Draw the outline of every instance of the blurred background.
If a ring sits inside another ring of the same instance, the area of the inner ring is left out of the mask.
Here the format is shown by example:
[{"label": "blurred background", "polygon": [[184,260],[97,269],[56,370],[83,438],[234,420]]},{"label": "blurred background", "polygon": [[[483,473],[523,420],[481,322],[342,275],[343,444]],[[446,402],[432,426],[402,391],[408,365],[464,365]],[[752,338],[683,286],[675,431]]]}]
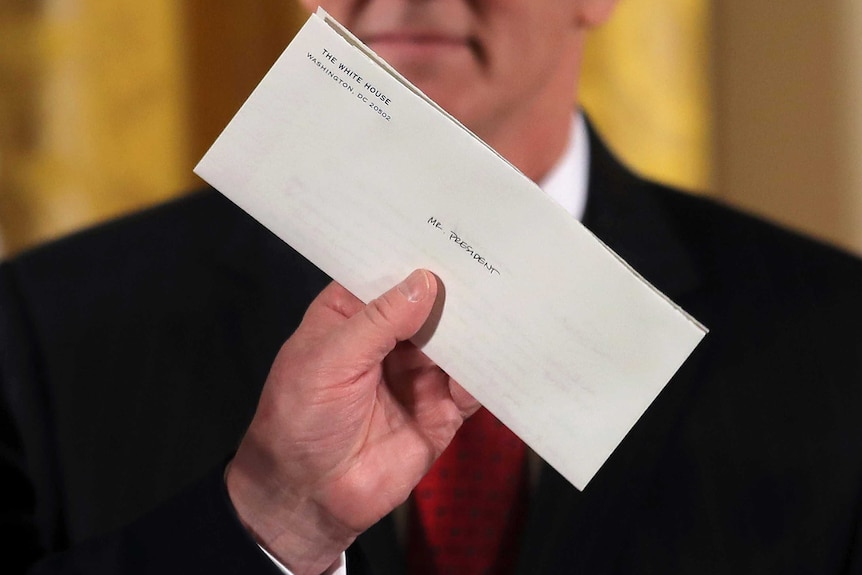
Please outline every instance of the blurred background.
[{"label": "blurred background", "polygon": [[[778,2],[763,0],[621,0],[615,19],[591,38],[580,100],[613,148],[637,171],[698,193],[708,194],[862,255],[862,3],[857,0],[785,0]],[[0,0],[0,253],[7,256],[69,232],[169,198],[201,185],[190,170],[291,38],[306,15],[290,0]]]}]

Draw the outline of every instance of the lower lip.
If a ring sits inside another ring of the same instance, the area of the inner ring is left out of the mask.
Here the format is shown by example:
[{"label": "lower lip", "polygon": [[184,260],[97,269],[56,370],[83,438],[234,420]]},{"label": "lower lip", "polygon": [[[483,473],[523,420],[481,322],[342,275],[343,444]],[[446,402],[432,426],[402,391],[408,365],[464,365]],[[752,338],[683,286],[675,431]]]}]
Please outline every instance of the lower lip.
[{"label": "lower lip", "polygon": [[426,59],[452,56],[469,51],[468,44],[464,41],[444,39],[421,39],[382,38],[370,40],[369,45],[378,55],[387,60],[408,59]]}]

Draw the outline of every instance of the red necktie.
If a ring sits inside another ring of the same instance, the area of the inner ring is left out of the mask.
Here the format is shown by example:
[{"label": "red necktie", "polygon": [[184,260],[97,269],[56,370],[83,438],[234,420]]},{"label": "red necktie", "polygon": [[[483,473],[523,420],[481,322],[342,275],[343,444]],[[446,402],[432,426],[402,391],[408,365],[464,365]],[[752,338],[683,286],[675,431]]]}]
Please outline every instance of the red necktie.
[{"label": "red necktie", "polygon": [[411,575],[455,575],[507,574],[514,571],[521,529],[526,513],[527,484],[526,445],[483,407],[465,422],[450,445],[414,490],[410,511],[408,570]]}]

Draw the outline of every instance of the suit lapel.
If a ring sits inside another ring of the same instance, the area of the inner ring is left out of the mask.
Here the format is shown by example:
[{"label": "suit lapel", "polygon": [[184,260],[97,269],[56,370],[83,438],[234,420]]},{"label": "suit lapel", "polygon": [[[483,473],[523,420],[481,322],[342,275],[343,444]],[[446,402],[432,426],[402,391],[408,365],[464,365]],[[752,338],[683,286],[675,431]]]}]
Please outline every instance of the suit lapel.
[{"label": "suit lapel", "polygon": [[588,199],[584,219],[585,226],[636,270],[642,276],[669,297],[678,296],[696,288],[700,282],[700,275],[684,242],[676,232],[674,220],[667,212],[660,195],[669,193],[666,189],[638,178],[619,163],[590,126],[590,166]]}]

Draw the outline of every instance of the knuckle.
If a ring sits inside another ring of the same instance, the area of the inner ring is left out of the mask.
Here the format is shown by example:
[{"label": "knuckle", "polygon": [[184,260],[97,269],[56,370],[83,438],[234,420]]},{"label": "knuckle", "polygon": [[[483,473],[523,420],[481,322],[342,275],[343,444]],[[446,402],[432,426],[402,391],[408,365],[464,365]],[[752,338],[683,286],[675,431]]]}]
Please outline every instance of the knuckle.
[{"label": "knuckle", "polygon": [[392,304],[385,295],[373,300],[365,307],[364,311],[367,318],[375,327],[380,329],[391,330],[393,323],[394,310]]}]

